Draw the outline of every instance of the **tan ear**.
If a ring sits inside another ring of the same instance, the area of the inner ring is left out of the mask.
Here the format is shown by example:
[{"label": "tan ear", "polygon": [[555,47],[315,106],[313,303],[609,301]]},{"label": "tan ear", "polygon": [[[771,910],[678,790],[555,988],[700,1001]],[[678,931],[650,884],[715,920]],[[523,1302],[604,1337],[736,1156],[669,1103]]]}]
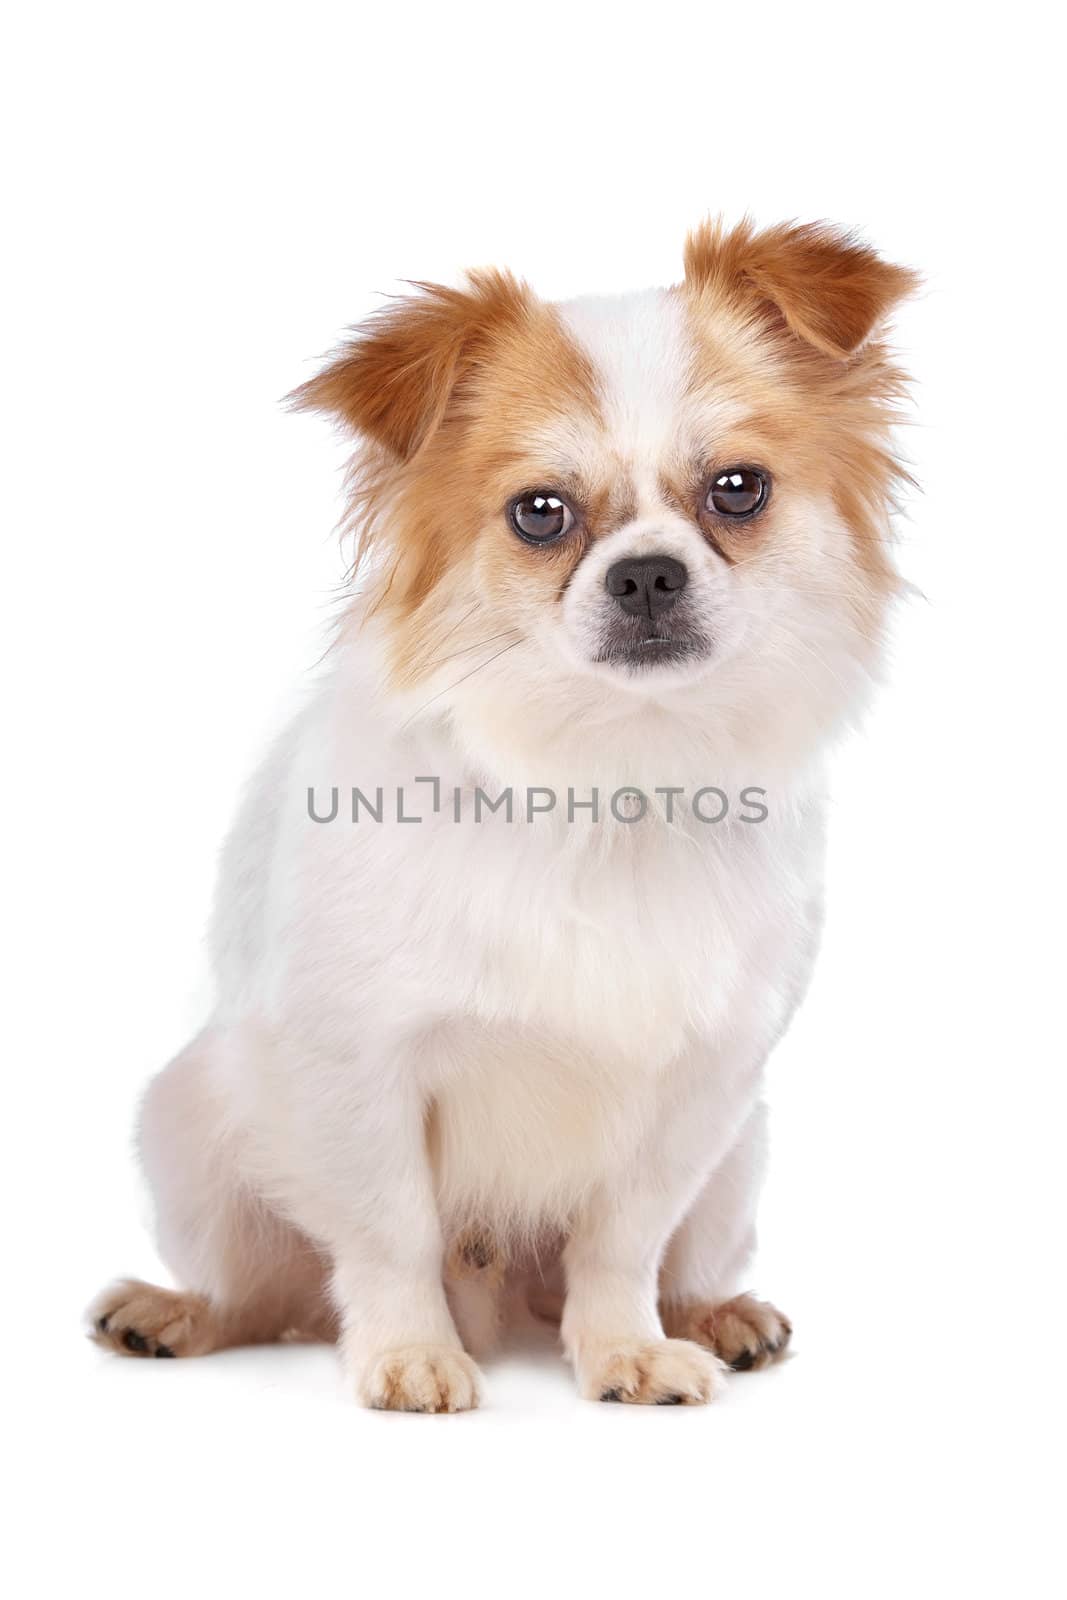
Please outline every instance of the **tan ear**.
[{"label": "tan ear", "polygon": [[430,284],[415,284],[416,294],[393,302],[357,328],[322,371],[287,397],[294,408],[326,412],[354,432],[371,438],[403,461],[413,456],[440,424],[457,383],[483,356],[492,337],[526,313],[530,296],[524,286],[506,274],[493,271],[470,274],[468,288],[461,290]]},{"label": "tan ear", "polygon": [[781,225],[759,232],[747,221],[727,233],[719,222],[707,221],[690,235],[685,248],[686,282],[696,288],[715,288],[727,293],[747,293],[774,305],[793,332],[823,353],[841,360],[860,348],[898,301],[916,289],[919,279],[911,270],[888,263],[850,234],[826,224]]}]

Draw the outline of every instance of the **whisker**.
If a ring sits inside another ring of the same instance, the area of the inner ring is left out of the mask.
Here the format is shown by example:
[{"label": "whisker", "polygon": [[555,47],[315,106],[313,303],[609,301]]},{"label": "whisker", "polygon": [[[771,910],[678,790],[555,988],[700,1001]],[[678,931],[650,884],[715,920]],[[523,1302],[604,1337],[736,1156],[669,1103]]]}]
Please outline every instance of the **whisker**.
[{"label": "whisker", "polygon": [[840,688],[847,691],[846,686],[843,681],[827,660],[806,640],[791,630],[783,627],[781,631],[792,643],[800,648],[837,683]]},{"label": "whisker", "polygon": [[477,673],[483,670],[506,653],[525,641],[524,636],[520,637],[496,652],[485,661],[479,664],[434,695],[415,711],[409,715],[400,726],[405,728],[431,705]]},{"label": "whisker", "polygon": [[[762,622],[769,623],[776,632],[779,639],[786,641],[787,652],[790,645],[798,647],[802,650],[843,689],[847,691],[847,687],[825,656],[816,649],[809,638],[802,636],[775,617],[763,617]],[[815,687],[808,675],[804,673],[797,662],[793,660],[791,664],[811,686]],[[861,633],[857,628],[854,632]]]},{"label": "whisker", "polygon": [[442,644],[452,637],[459,628],[464,625],[481,605],[481,600],[476,600],[472,606],[442,637],[438,642]]},{"label": "whisker", "polygon": [[512,634],[519,633],[518,629],[510,628],[501,631],[497,634],[463,647],[447,655],[439,657],[427,665],[427,672],[450,660]]},{"label": "whisker", "polygon": [[[753,556],[736,558],[731,564],[735,570],[751,566],[759,568],[769,572],[774,570],[776,559],[793,551],[800,550],[813,568],[824,562],[833,562],[847,567],[855,572],[863,570],[854,558],[834,551],[824,551],[814,552],[806,551],[801,540],[783,540],[775,548],[770,558],[765,551]],[[883,548],[892,549],[892,546],[883,545]]]},{"label": "whisker", "polygon": [[[779,593],[788,593],[844,602],[849,598],[848,592],[842,589],[826,588],[788,581],[772,580],[768,587]],[[764,592],[762,585],[760,592]]]}]

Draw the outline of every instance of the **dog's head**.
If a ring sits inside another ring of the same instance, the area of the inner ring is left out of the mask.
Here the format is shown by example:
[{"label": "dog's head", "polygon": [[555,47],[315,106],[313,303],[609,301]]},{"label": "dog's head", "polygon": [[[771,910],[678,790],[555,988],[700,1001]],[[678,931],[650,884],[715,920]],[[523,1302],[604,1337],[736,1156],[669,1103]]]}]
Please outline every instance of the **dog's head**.
[{"label": "dog's head", "polygon": [[294,400],[339,418],[362,442],[351,477],[352,511],[377,622],[388,636],[393,684],[417,712],[490,723],[506,744],[521,721],[582,733],[612,723],[617,738],[673,708],[693,726],[715,724],[737,749],[785,739],[799,750],[850,710],[875,662],[883,617],[897,581],[887,551],[888,513],[899,472],[888,435],[903,381],[878,340],[879,326],[915,279],[848,237],[822,226],[724,230],[708,223],[687,241],[684,282],[670,289],[550,305],[505,273],[474,273],[462,291],[426,285],[372,318]]}]

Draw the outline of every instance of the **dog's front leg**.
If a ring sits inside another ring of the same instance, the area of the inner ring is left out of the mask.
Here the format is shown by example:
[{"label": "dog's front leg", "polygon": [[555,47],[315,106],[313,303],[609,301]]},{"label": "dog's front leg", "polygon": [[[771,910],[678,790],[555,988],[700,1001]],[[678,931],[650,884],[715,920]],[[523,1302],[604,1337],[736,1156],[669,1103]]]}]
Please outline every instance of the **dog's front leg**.
[{"label": "dog's front leg", "polygon": [[336,1248],[332,1288],[340,1312],[342,1358],[359,1400],[371,1408],[423,1412],[454,1412],[474,1408],[480,1399],[478,1369],[464,1349],[448,1305],[442,1278],[442,1242],[428,1182],[419,1181],[402,1193],[394,1189],[382,1205],[390,1214],[381,1226],[353,1229],[343,1247]]},{"label": "dog's front leg", "polygon": [[649,1137],[616,1185],[599,1187],[582,1210],[564,1254],[566,1289],[561,1331],[565,1350],[575,1366],[581,1394],[588,1399],[647,1404],[700,1404],[712,1400],[721,1387],[723,1366],[716,1357],[687,1339],[666,1339],[658,1311],[658,1274],[667,1243],[698,1192],[707,1170],[707,1136],[698,1102],[677,1104],[653,1137]]},{"label": "dog's front leg", "polygon": [[[425,1137],[425,1099],[410,1061],[388,1061],[384,1051],[375,1076],[356,1077],[349,1062],[301,1057],[304,1090],[289,1103],[282,1182],[287,1211],[332,1259],[331,1292],[339,1314],[341,1357],[357,1398],[369,1408],[423,1412],[455,1412],[478,1404],[478,1370],[463,1347],[448,1305],[443,1280],[443,1243]],[[318,1094],[311,1095],[305,1086],[314,1081]]]}]

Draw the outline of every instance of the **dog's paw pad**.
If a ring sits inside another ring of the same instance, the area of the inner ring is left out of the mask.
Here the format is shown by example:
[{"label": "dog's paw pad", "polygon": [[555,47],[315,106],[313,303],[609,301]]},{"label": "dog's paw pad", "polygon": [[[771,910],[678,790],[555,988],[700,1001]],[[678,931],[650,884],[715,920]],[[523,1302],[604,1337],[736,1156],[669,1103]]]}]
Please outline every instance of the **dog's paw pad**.
[{"label": "dog's paw pad", "polygon": [[672,1406],[707,1404],[722,1388],[721,1363],[697,1345],[685,1340],[665,1339],[652,1341],[598,1341],[582,1346],[578,1362],[580,1389],[585,1398],[616,1403]]},{"label": "dog's paw pad", "polygon": [[480,1396],[479,1374],[476,1365],[464,1351],[429,1345],[404,1347],[384,1352],[371,1362],[359,1386],[360,1399],[372,1409],[431,1413],[451,1413],[477,1408]]}]

